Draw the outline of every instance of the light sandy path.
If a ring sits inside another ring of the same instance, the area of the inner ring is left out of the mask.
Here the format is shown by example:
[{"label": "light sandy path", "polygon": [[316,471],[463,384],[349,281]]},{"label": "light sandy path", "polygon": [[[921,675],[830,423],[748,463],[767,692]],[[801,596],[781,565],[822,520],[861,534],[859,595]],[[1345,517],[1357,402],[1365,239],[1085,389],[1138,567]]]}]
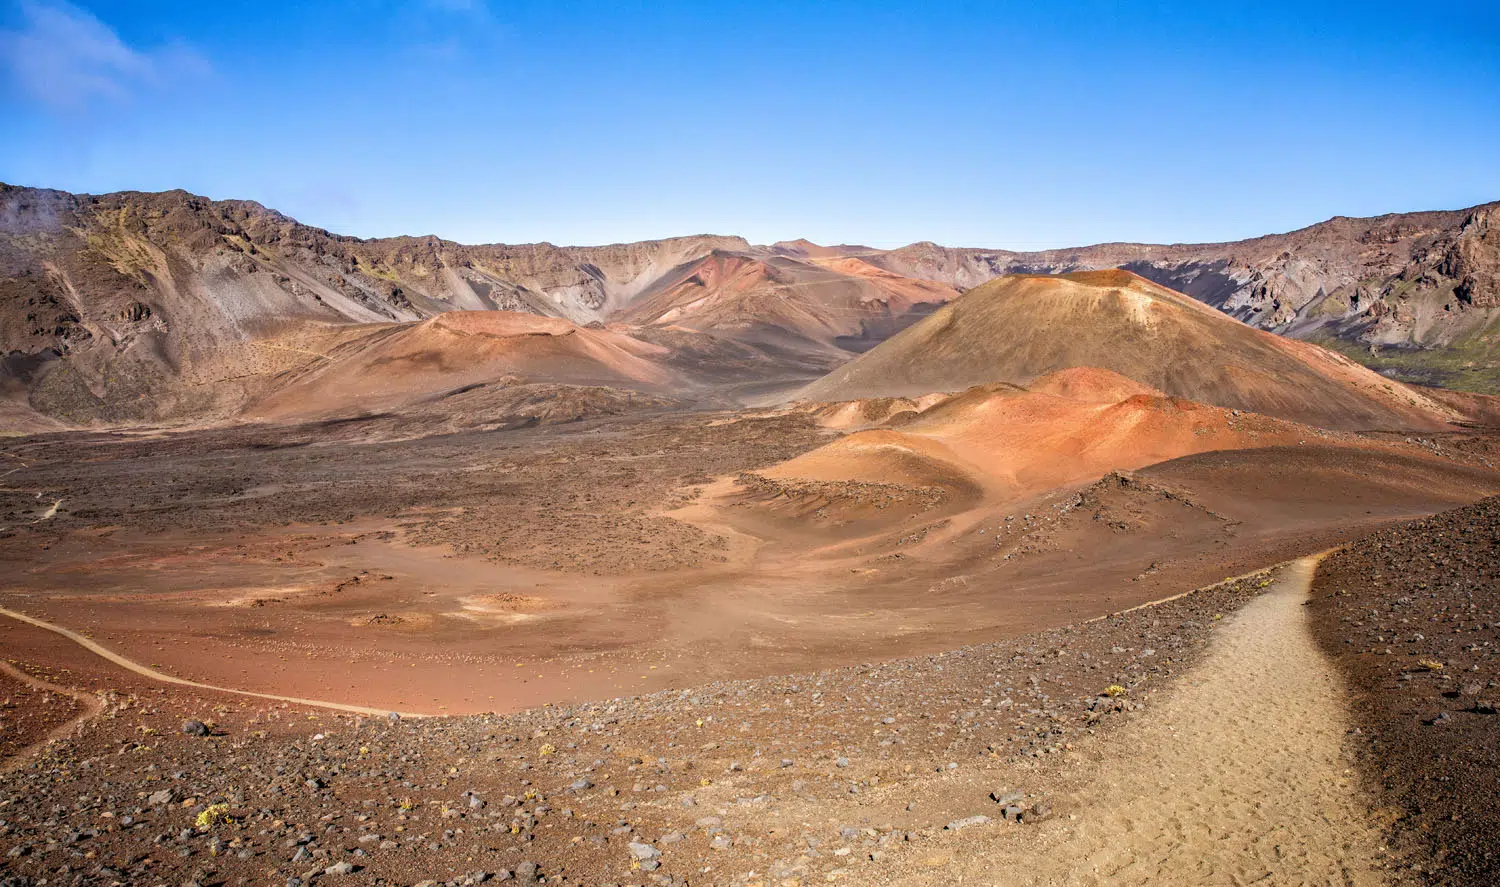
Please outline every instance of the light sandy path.
[{"label": "light sandy path", "polygon": [[956,843],[953,863],[911,881],[930,884],[1164,885],[1247,884],[1378,885],[1386,881],[1373,862],[1383,845],[1341,750],[1348,722],[1340,679],[1314,642],[1303,605],[1318,558],[1294,561],[1272,588],[1223,623],[1202,664],[1087,766],[1078,791],[1056,804],[1064,819],[1036,827],[991,826],[962,833],[974,841]]},{"label": "light sandy path", "polygon": [[6,773],[23,766],[33,753],[44,748],[52,742],[70,735],[77,727],[99,714],[103,709],[103,702],[93,694],[49,682],[31,675],[0,659],[0,671],[17,681],[34,689],[69,697],[79,702],[82,708],[79,714],[50,731],[41,739],[19,750],[15,754],[0,762],[0,774]]},{"label": "light sandy path", "polygon": [[[61,635],[106,660],[133,673],[155,681],[203,690],[289,703],[305,706],[366,715],[385,716],[389,710],[243,690],[210,685],[163,673],[129,659],[72,630],[1,606],[0,616],[11,618]],[[411,713],[399,713],[404,717],[427,717],[427,715]]]}]

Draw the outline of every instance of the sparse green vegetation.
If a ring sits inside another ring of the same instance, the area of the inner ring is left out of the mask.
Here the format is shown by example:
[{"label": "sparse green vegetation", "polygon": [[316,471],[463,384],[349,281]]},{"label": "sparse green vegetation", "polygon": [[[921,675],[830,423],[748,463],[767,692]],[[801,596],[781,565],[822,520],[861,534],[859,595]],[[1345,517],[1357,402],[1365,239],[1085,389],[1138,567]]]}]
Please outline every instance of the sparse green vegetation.
[{"label": "sparse green vegetation", "polygon": [[1337,352],[1375,371],[1400,381],[1484,394],[1500,395],[1500,354],[1495,353],[1495,343],[1486,335],[1459,341],[1440,349],[1427,350],[1411,348],[1378,347],[1372,352],[1370,346],[1329,337],[1313,340],[1318,344]]},{"label": "sparse green vegetation", "polygon": [[400,278],[393,270],[373,265],[363,258],[357,258],[357,270],[366,275],[386,280],[398,284],[401,282]]}]

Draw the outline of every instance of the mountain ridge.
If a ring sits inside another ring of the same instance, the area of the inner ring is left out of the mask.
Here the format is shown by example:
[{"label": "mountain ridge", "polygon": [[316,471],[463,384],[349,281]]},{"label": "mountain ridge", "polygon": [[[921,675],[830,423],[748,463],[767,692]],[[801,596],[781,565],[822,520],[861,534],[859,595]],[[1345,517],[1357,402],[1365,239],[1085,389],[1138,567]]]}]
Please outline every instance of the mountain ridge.
[{"label": "mountain ridge", "polygon": [[[415,323],[451,311],[514,311],[588,324],[625,322],[649,340],[681,339],[699,355],[733,351],[750,387],[771,382],[779,364],[810,380],[894,334],[961,292],[1001,275],[1127,268],[1261,329],[1321,343],[1399,378],[1483,392],[1500,391],[1500,226],[1490,222],[1500,204],[1357,219],[1339,217],[1295,231],[1222,244],[1108,244],[1032,253],[914,244],[892,250],[794,240],[760,247],[734,235],[700,235],[597,246],[462,244],[432,235],[360,238],[310,226],[252,200],[210,200],[182,190],[88,195],[0,184],[0,394],[14,411],[87,424],[190,420],[233,414],[285,367],[262,356],[296,351],[277,337],[303,337],[329,325]],[[765,270],[745,279],[707,280],[668,292],[717,256]],[[252,366],[235,356],[262,341]]]}]

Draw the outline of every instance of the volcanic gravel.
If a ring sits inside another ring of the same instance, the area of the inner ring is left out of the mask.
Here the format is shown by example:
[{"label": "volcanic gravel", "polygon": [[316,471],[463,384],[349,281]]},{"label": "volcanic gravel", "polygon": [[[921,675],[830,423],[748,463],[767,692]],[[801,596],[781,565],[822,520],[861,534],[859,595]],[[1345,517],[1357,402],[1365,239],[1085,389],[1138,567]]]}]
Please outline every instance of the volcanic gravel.
[{"label": "volcanic gravel", "polygon": [[1407,854],[1412,871],[1434,885],[1491,885],[1500,883],[1500,681],[1500,499],[1493,498],[1365,538],[1325,558],[1317,574],[1312,605],[1316,634],[1348,679],[1358,731],[1350,737],[1365,776],[1385,802],[1391,840]]},{"label": "volcanic gravel", "polygon": [[0,674],[0,767],[4,767],[18,752],[41,740],[51,731],[61,726],[83,711],[83,705],[70,697],[28,685],[8,675]]},{"label": "volcanic gravel", "polygon": [[427,719],[358,718],[186,693],[125,680],[126,692],[104,692],[105,712],[0,781],[0,857],[8,884],[211,884],[360,882],[380,884],[516,882],[559,884],[793,884],[847,877],[851,883],[878,883],[890,866],[929,849],[958,846],[960,828],[1014,828],[1068,811],[1050,809],[1049,787],[1084,748],[1150,706],[1153,695],[1196,661],[1220,619],[1271,583],[1266,572],[1104,619],[937,655],[497,716]]},{"label": "volcanic gravel", "polygon": [[[0,545],[21,553],[73,531],[124,526],[143,534],[182,532],[241,532],[244,528],[298,524],[327,525],[373,515],[402,520],[413,543],[451,546],[454,552],[519,565],[569,571],[671,570],[720,560],[724,540],[656,513],[684,503],[682,489],[725,475],[772,465],[823,443],[828,434],[802,415],[731,419],[732,414],[674,413],[586,420],[558,426],[378,440],[350,445],[321,424],[286,428],[250,426],[152,436],[70,434],[0,444],[7,466],[19,466],[0,491]],[[37,522],[38,502],[62,501],[55,517]],[[339,435],[359,435],[356,423],[339,423]],[[367,421],[380,430],[382,418]]]}]

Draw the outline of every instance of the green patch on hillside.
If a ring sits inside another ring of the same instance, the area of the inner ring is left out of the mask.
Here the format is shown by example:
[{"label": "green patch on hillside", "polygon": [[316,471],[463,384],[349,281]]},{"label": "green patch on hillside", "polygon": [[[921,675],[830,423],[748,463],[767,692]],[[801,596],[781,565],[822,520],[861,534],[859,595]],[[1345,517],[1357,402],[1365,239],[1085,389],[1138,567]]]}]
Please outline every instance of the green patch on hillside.
[{"label": "green patch on hillside", "polygon": [[1411,383],[1483,394],[1500,395],[1500,355],[1496,351],[1496,344],[1485,336],[1459,342],[1443,348],[1425,349],[1378,346],[1373,350],[1368,345],[1327,337],[1313,339],[1315,343],[1340,353],[1361,364],[1388,377]]},{"label": "green patch on hillside", "polygon": [[393,283],[400,284],[401,280],[398,274],[392,269],[379,266],[362,257],[356,257],[357,271],[371,277],[383,279]]}]

